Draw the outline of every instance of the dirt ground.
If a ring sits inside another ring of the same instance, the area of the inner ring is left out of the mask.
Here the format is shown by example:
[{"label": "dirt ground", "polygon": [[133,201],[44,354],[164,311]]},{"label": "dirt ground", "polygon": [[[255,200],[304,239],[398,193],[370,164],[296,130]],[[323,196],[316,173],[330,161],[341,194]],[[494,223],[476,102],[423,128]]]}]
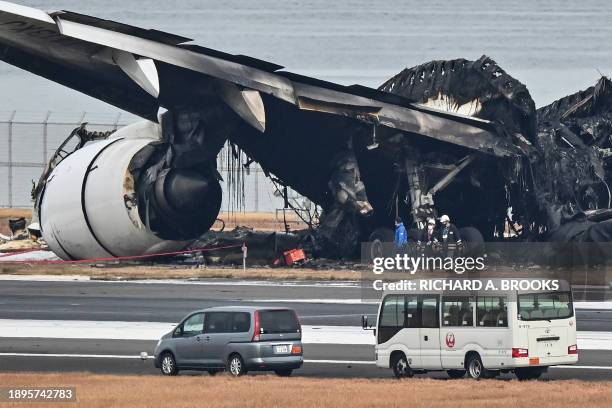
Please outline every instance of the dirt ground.
[{"label": "dirt ground", "polygon": [[240,268],[187,268],[138,265],[132,266],[115,266],[107,264],[98,266],[80,265],[48,265],[20,263],[18,264],[0,263],[0,274],[23,275],[56,275],[71,276],[75,275],[88,276],[94,279],[105,280],[164,279],[193,279],[216,278],[281,280],[313,280],[320,281],[357,280],[361,279],[361,272],[348,270],[320,270],[296,268],[248,268],[244,270]]},{"label": "dirt ground", "polygon": [[[76,387],[77,403],[53,403],[53,407],[70,407],[79,406],[95,408],[116,406],[143,407],[171,406],[176,408],[203,405],[210,407],[332,407],[336,408],[383,407],[472,408],[497,406],[501,407],[544,408],[608,407],[612,397],[612,382],[540,381],[529,382],[486,380],[477,382],[469,380],[444,381],[428,379],[396,380],[281,378],[273,376],[253,376],[236,379],[223,375],[215,377],[203,376],[182,376],[170,378],[159,376],[107,376],[76,373],[64,374],[24,374],[0,374],[0,384],[4,387]],[[22,407],[24,403],[0,404],[3,407]],[[34,407],[43,404],[25,404]]]}]

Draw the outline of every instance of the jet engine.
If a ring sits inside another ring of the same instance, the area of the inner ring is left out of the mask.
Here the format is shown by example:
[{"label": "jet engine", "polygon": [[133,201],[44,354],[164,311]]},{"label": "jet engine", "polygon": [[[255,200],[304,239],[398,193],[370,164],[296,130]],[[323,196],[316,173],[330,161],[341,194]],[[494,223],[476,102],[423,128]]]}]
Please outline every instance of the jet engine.
[{"label": "jet engine", "polygon": [[221,188],[216,177],[210,173],[188,169],[167,168],[157,172],[151,183],[140,183],[132,171],[143,152],[155,150],[155,146],[163,144],[161,126],[149,121],[134,124],[119,130],[104,140],[94,141],[74,151],[54,166],[41,180],[41,188],[36,200],[42,235],[52,250],[63,259],[93,259],[151,254],[180,250],[209,229],[218,215],[221,203]]}]

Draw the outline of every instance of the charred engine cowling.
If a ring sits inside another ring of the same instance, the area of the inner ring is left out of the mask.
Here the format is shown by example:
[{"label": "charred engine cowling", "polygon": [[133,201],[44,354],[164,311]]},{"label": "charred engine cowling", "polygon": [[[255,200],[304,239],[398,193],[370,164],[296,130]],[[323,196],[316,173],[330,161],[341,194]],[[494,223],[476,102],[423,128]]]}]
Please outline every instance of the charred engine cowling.
[{"label": "charred engine cowling", "polygon": [[201,114],[197,112],[167,112],[162,119],[162,140],[158,143],[149,145],[139,153],[132,164],[130,169],[136,181],[137,200],[140,213],[145,224],[161,238],[171,240],[190,240],[198,238],[214,224],[220,210],[222,199],[222,190],[219,182],[220,176],[216,169],[216,157],[226,139],[215,138],[209,133]]},{"label": "charred engine cowling", "polygon": [[[93,259],[161,253],[182,249],[191,241],[206,232],[215,221],[221,204],[221,191],[216,170],[216,156],[223,143],[205,132],[202,119],[198,113],[180,113],[178,119],[173,114],[165,114],[161,125],[146,121],[133,124],[98,140],[81,138],[74,151],[58,150],[66,154],[55,155],[33,193],[43,237],[53,251],[63,259]],[[83,125],[71,135],[82,133],[86,131]]]},{"label": "charred engine cowling", "polygon": [[43,237],[53,251],[63,259],[91,259],[148,254],[176,250],[185,246],[185,242],[163,240],[144,225],[137,203],[134,179],[129,169],[137,155],[160,139],[160,127],[152,122],[139,122],[121,129],[107,139],[90,143],[73,152],[49,168],[49,172],[36,189],[36,209]]}]

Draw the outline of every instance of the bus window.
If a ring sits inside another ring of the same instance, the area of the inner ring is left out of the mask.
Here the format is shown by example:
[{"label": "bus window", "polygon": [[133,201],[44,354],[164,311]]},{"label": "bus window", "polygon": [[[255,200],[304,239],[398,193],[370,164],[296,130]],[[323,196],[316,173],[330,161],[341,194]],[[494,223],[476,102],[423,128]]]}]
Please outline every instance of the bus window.
[{"label": "bus window", "polygon": [[477,326],[482,327],[507,327],[507,306],[505,297],[493,296],[478,296],[476,304]]},{"label": "bus window", "polygon": [[385,298],[381,311],[381,315],[379,319],[378,342],[379,344],[387,342],[390,339],[404,327],[405,311],[405,297],[402,295],[391,295],[386,297]]},{"label": "bus window", "polygon": [[421,309],[422,321],[421,327],[426,328],[439,328],[438,319],[437,296],[430,297],[426,296],[422,296],[422,305]]},{"label": "bus window", "polygon": [[459,297],[451,296],[442,298],[442,312],[443,310],[442,326],[473,327],[473,319],[474,301],[472,297]]},{"label": "bus window", "polygon": [[404,323],[405,301],[404,296],[400,295],[392,295],[385,298],[381,313],[381,318],[380,327],[404,327]]},{"label": "bus window", "polygon": [[571,293],[567,292],[556,292],[554,293],[522,294],[518,296],[519,316],[523,320],[547,320],[568,318],[573,316],[573,309]]},{"label": "bus window", "polygon": [[418,300],[417,296],[391,295],[385,297],[381,311],[380,321],[378,333],[378,344],[383,343],[387,341],[404,328],[414,328],[419,327],[420,317],[418,314]]},{"label": "bus window", "polygon": [[405,327],[410,328],[415,328],[419,327],[420,320],[418,313],[418,305],[417,296],[406,296],[405,300],[406,304],[406,322]]}]

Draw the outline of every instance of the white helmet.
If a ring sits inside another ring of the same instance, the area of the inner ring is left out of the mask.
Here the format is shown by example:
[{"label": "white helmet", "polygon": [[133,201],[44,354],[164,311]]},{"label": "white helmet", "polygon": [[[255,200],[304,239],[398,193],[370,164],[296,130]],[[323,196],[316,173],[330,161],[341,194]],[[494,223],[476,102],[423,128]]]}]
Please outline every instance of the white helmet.
[{"label": "white helmet", "polygon": [[444,223],[446,222],[450,222],[450,219],[448,215],[442,215],[440,218],[440,222]]}]

